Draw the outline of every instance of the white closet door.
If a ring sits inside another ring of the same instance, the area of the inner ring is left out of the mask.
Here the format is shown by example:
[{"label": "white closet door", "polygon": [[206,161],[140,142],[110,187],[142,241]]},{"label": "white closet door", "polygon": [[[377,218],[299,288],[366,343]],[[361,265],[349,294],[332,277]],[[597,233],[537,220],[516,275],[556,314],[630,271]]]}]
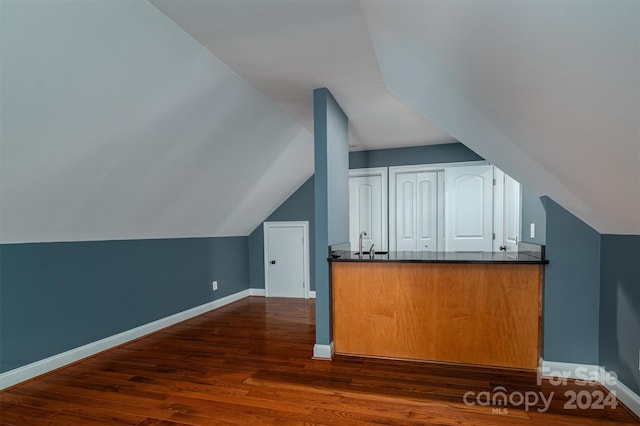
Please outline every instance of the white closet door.
[{"label": "white closet door", "polygon": [[417,200],[416,189],[416,181],[417,173],[402,173],[396,175],[395,188],[395,219],[396,217],[395,231],[396,251],[416,251],[417,247],[417,240],[416,227],[417,223],[416,212],[416,204]]},{"label": "white closet door", "polygon": [[416,240],[417,246],[416,251],[437,251],[438,231],[438,187],[437,172],[424,172],[416,174],[416,190],[417,199],[416,206],[417,210],[416,215],[417,222],[416,227]]},{"label": "white closet door", "polygon": [[519,183],[501,170],[496,167],[494,169],[494,177],[496,181],[494,188],[494,227],[495,237],[492,250],[497,251],[504,249],[508,251],[517,251],[517,245],[521,238],[521,191]]},{"label": "white closet door", "polygon": [[373,243],[376,251],[387,250],[387,173],[385,169],[350,170],[349,185],[349,219],[351,248],[355,251],[359,250],[359,236],[361,231],[365,231],[367,235],[363,240],[363,247],[367,252]]},{"label": "white closet door", "polygon": [[475,166],[451,167],[445,170],[445,183],[446,245],[446,251],[492,251],[493,233],[493,166],[489,165]]},{"label": "white closet door", "polygon": [[520,183],[513,179],[509,175],[505,174],[504,177],[504,243],[507,247],[507,251],[517,251],[517,243],[521,239],[520,234],[521,230],[520,207],[521,192]]},{"label": "white closet door", "polygon": [[422,172],[398,173],[395,178],[395,251],[436,251],[438,238],[438,172]]}]

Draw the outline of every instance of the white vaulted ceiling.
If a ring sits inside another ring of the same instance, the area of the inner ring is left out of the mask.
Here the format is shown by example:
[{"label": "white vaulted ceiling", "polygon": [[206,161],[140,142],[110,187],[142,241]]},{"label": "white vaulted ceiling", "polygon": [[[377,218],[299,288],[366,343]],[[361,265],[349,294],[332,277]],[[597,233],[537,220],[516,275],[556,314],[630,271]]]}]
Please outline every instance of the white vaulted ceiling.
[{"label": "white vaulted ceiling", "polygon": [[327,86],[350,118],[351,147],[358,150],[441,143],[459,140],[518,179],[539,195],[548,195],[601,233],[640,233],[640,3],[635,1],[529,1],[267,0],[158,0],[131,2],[29,2],[6,0],[1,2],[0,79],[0,242],[246,235],[313,173],[312,142],[312,89]]},{"label": "white vaulted ceiling", "polygon": [[216,0],[212,1],[190,0],[151,0],[155,5],[239,74],[303,124],[308,130],[313,131],[312,90],[319,87],[328,87],[349,117],[350,125],[350,143],[354,149],[369,149],[455,141],[428,120],[386,91],[364,15],[359,0],[320,0],[302,1],[280,0]]},{"label": "white vaulted ceiling", "polygon": [[510,2],[486,0],[474,2],[448,1],[402,2],[398,5],[384,0],[368,0],[362,4],[387,89],[422,115],[428,117],[449,133],[541,195],[548,195],[601,233],[640,234],[640,1],[532,1]]},{"label": "white vaulted ceiling", "polygon": [[452,136],[511,174],[540,195],[548,195],[602,233],[640,233],[640,1],[522,1],[482,0],[478,1],[432,0],[402,1],[390,0],[334,1],[244,0],[151,0],[154,4],[252,84],[308,128],[312,128],[311,89],[327,86],[350,118],[352,144],[359,150],[447,142]]},{"label": "white vaulted ceiling", "polygon": [[313,173],[313,138],[309,132],[147,2],[44,2],[2,1],[1,6],[1,58],[0,233],[2,242],[95,240],[246,235]]}]

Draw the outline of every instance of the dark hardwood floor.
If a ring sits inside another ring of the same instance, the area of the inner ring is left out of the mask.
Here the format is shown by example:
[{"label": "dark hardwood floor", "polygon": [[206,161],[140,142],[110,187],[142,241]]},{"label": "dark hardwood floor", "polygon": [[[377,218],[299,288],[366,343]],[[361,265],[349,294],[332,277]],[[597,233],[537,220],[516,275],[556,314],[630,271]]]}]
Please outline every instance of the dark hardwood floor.
[{"label": "dark hardwood floor", "polygon": [[[441,364],[369,359],[337,356],[333,361],[311,360],[315,314],[313,301],[251,297],[190,320],[4,391],[0,393],[0,424],[5,425],[277,425],[297,424],[354,425],[376,424],[395,425],[435,424],[442,425],[573,425],[639,424],[623,406],[612,409],[565,410],[565,392],[595,392],[602,389],[597,385],[582,386],[572,383],[557,387],[545,382],[537,386],[535,373]],[[537,412],[543,403],[526,410],[521,406],[499,407],[465,404],[464,394],[468,392],[466,401],[483,401],[481,392],[492,392],[501,385],[509,395],[555,394],[547,412]]]}]

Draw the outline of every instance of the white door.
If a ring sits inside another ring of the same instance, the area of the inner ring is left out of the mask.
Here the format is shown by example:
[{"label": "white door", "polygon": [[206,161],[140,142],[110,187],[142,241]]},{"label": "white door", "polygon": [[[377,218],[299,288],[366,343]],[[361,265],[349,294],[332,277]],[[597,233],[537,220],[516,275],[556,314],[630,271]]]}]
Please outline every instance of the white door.
[{"label": "white door", "polygon": [[493,246],[494,251],[503,250],[517,252],[517,245],[521,238],[520,222],[521,223],[520,215],[521,195],[520,184],[508,175],[496,167],[494,170],[494,177],[496,181],[494,188],[494,231],[496,236]]},{"label": "white door", "polygon": [[473,166],[450,167],[445,170],[445,198],[446,230],[445,235],[447,251],[492,251],[493,239],[493,166],[489,165]]},{"label": "white door", "polygon": [[279,297],[308,298],[308,287],[309,279],[308,264],[309,260],[308,253],[308,222],[265,222],[264,228],[265,246],[265,292],[267,297]]},{"label": "white door", "polygon": [[505,174],[504,179],[504,241],[507,251],[517,251],[517,245],[520,240],[521,226],[520,212],[521,192],[520,183],[513,179],[509,175]]},{"label": "white door", "polygon": [[417,174],[416,179],[417,197],[416,210],[417,227],[416,242],[417,244],[416,251],[437,251],[438,231],[438,172],[423,172]]},{"label": "white door", "polygon": [[402,173],[396,175],[395,184],[395,217],[396,221],[395,226],[395,233],[396,251],[416,251],[417,244],[416,239],[416,220],[415,216],[417,199],[416,192],[416,173]]},{"label": "white door", "polygon": [[391,207],[395,209],[395,251],[436,251],[438,239],[438,172],[432,172],[401,173],[395,174],[395,205]]},{"label": "white door", "polygon": [[364,231],[368,234],[363,239],[363,249],[367,252],[373,243],[375,251],[387,250],[387,168],[377,168],[375,169],[358,169],[350,170],[349,185],[349,219],[351,250],[359,251],[359,238],[360,232]]}]

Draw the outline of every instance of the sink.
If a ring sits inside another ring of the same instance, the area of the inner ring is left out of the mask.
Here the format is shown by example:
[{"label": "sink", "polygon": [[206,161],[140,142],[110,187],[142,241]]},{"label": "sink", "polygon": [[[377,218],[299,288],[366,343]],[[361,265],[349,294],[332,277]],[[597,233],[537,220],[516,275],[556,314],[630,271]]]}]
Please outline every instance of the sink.
[{"label": "sink", "polygon": [[[374,255],[387,255],[388,253],[388,251],[374,251]],[[363,251],[363,256],[368,255],[366,256],[370,255],[370,252],[366,251]],[[354,252],[354,254],[359,255],[359,252]]]}]

